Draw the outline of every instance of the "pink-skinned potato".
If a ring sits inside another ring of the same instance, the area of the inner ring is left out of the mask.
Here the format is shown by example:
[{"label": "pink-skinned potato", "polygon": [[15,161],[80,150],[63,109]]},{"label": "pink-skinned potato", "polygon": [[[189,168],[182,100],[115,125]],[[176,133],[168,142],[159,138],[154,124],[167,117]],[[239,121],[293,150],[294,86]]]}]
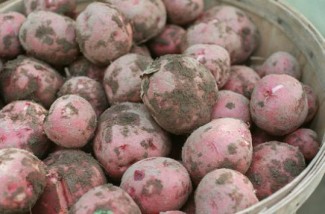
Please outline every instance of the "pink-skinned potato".
[{"label": "pink-skinned potato", "polygon": [[0,213],[8,214],[15,213],[25,213],[29,212],[43,192],[45,187],[46,181],[46,168],[43,162],[31,153],[27,151],[19,149],[13,148],[9,148],[7,149],[0,149],[0,190],[1,188],[0,197]]},{"label": "pink-skinned potato", "polygon": [[111,105],[123,102],[141,102],[140,92],[141,88],[141,79],[140,77],[151,62],[153,61],[151,57],[149,57],[137,54],[126,54],[112,62],[106,70],[104,75],[103,84],[108,100]]},{"label": "pink-skinned potato", "polygon": [[83,195],[71,208],[69,212],[71,214],[87,214],[100,213],[129,214],[142,214],[138,206],[128,194],[122,189],[120,187],[114,186],[111,184],[104,184],[106,185],[99,186],[92,189]]},{"label": "pink-skinned potato", "polygon": [[304,83],[303,88],[307,96],[308,106],[308,112],[307,116],[305,120],[305,123],[307,123],[311,121],[315,116],[319,108],[319,105],[318,98],[314,90],[311,86],[305,84]]},{"label": "pink-skinned potato", "polygon": [[281,141],[282,139],[282,137],[276,136],[274,136],[261,129],[256,126],[253,126],[251,130],[252,137],[252,141],[253,147],[257,146],[257,145],[271,141]]},{"label": "pink-skinned potato", "polygon": [[44,120],[48,112],[45,108],[38,104],[34,102],[30,101],[15,101],[8,104],[1,109],[0,114],[0,149],[9,148],[17,148],[26,150],[31,152],[38,157],[43,157],[47,152],[51,144],[49,140],[46,136],[44,132],[43,126]]},{"label": "pink-skinned potato", "polygon": [[250,111],[253,122],[260,128],[266,131],[270,134],[278,136],[283,136],[292,132],[298,128],[304,122],[308,112],[308,108],[307,97],[302,85],[297,79],[285,74],[271,74],[264,77],[259,81],[257,83],[252,93],[250,103]]},{"label": "pink-skinned potato", "polygon": [[196,190],[195,194],[195,198],[196,214],[216,213],[221,214],[229,214],[236,213],[258,203],[254,188],[252,184],[246,176],[234,170],[221,168],[223,169],[217,169],[207,174],[202,180],[199,184]]},{"label": "pink-skinned potato", "polygon": [[128,53],[133,53],[142,55],[146,56],[151,57],[151,54],[148,47],[145,45],[133,45],[131,48],[130,52]]},{"label": "pink-skinned potato", "polygon": [[153,55],[158,57],[167,54],[181,54],[181,44],[183,36],[186,34],[186,30],[179,26],[170,24],[167,24],[164,28],[162,32],[155,37],[149,41],[148,46],[151,51]]},{"label": "pink-skinned potato", "polygon": [[19,38],[19,31],[21,26],[26,19],[26,18],[23,14],[16,12],[9,12],[5,13],[1,13],[0,16],[0,24],[1,28],[0,35],[0,57],[3,58],[13,58],[17,56],[22,53],[23,49],[20,43]]},{"label": "pink-skinned potato", "polygon": [[189,136],[184,145],[182,151],[182,162],[190,174],[194,184],[198,184],[203,177],[208,173],[219,168],[229,168],[240,172],[244,174],[248,169],[251,163],[253,151],[251,133],[246,124],[242,120],[231,118],[221,118],[219,119],[215,119],[197,129]]},{"label": "pink-skinned potato", "polygon": [[83,98],[77,95],[68,94],[58,98],[51,106],[48,114],[45,119],[44,126],[44,130],[48,138],[55,143],[60,146],[67,148],[80,148],[86,145],[93,136],[97,125],[97,119],[95,111],[89,102]]},{"label": "pink-skinned potato", "polygon": [[96,81],[96,80],[83,76],[78,76],[80,77],[73,77],[67,80],[62,86],[58,93],[59,98],[60,97],[65,95],[72,94],[78,95],[82,97],[88,101],[92,106],[95,111],[97,116],[99,116],[102,112],[108,108],[108,103],[104,89],[101,83]]},{"label": "pink-skinned potato", "polygon": [[47,166],[47,176],[45,189],[43,193],[32,210],[32,213],[39,214],[66,214],[72,205],[76,203],[86,192],[98,186],[103,185],[107,182],[104,174],[98,162],[90,155],[84,152],[77,150],[60,150],[49,155],[44,161]]},{"label": "pink-skinned potato", "polygon": [[197,44],[191,46],[184,51],[183,54],[191,57],[197,60],[211,71],[217,83],[218,87],[219,88],[223,87],[226,82],[228,81],[230,74],[230,57],[228,52],[222,47],[217,45],[209,44]]},{"label": "pink-skinned potato", "polygon": [[166,55],[157,59],[147,67],[142,76],[141,89],[141,97],[145,105],[153,117],[160,126],[171,133],[180,135],[181,134],[191,133],[192,131],[210,121],[212,108],[217,98],[218,87],[214,78],[210,71],[196,60],[190,57],[181,55]]},{"label": "pink-skinned potato", "polygon": [[76,20],[77,41],[81,51],[87,59],[95,64],[105,66],[109,65],[110,62],[127,53],[130,51],[132,44],[132,38],[133,32],[130,23],[127,21],[125,16],[117,9],[110,4],[101,2],[93,2],[86,7],[78,16]]},{"label": "pink-skinned potato", "polygon": [[27,15],[34,11],[39,10],[51,11],[56,13],[65,14],[71,14],[76,11],[77,5],[77,1],[75,0],[24,0],[24,8],[25,12]]},{"label": "pink-skinned potato", "polygon": [[134,200],[139,206],[143,214],[159,213],[160,212],[180,209],[186,201],[192,190],[192,186],[189,174],[182,164],[172,159],[163,157],[152,157],[137,162],[130,167],[123,175],[121,183],[121,188],[125,190]]},{"label": "pink-skinned potato", "polygon": [[257,197],[261,200],[269,196],[277,191],[289,183],[303,171],[306,165],[303,154],[300,152],[298,147],[295,147],[283,142],[275,141],[269,141],[254,147],[253,159],[250,167],[246,174],[246,175],[250,180],[255,188]]},{"label": "pink-skinned potato", "polygon": [[300,128],[285,137],[283,141],[286,143],[290,144],[290,145],[298,147],[304,156],[306,161],[310,161],[316,156],[318,151],[319,151],[320,146],[320,142],[319,142],[317,133],[311,129],[305,128]]},{"label": "pink-skinned potato", "polygon": [[170,0],[163,0],[164,5],[165,5],[169,22],[174,24],[181,25],[189,24],[191,22],[201,15],[204,9],[204,0],[176,0],[178,1]]},{"label": "pink-skinned potato", "polygon": [[175,210],[171,211],[160,212],[159,214],[186,214],[186,213],[181,211]]},{"label": "pink-skinned potato", "polygon": [[79,53],[79,49],[76,40],[76,36],[75,21],[67,17],[48,11],[37,11],[30,14],[22,25],[19,32],[19,39],[23,47],[27,53],[29,55],[56,66],[62,66],[67,65],[74,61],[77,57]]},{"label": "pink-skinned potato", "polygon": [[56,94],[59,89],[62,85],[64,81],[62,76],[55,70],[47,64],[33,58],[22,56],[20,56],[14,60],[8,61],[5,65],[4,69],[0,75],[1,82],[0,84],[2,95],[6,104],[16,100],[33,100],[42,104],[44,107],[49,108],[56,98]]},{"label": "pink-skinned potato", "polygon": [[229,118],[234,118],[239,119],[243,121],[248,124],[250,124],[251,123],[249,106],[249,100],[244,96],[235,92],[227,90],[220,90],[218,93],[218,97],[216,102],[213,108],[211,116],[211,119],[224,118],[228,117]]},{"label": "pink-skinned potato", "polygon": [[229,78],[223,87],[224,90],[230,90],[243,95],[249,99],[250,99],[252,93],[257,82],[261,79],[259,75],[252,69],[246,66],[232,66],[230,69],[230,74]]},{"label": "pink-skinned potato", "polygon": [[149,0],[151,1],[143,0],[132,1],[124,0],[106,0],[104,1],[110,3],[113,5],[120,11],[124,14],[127,19],[131,21],[134,30],[133,39],[136,44],[140,44],[145,42],[159,34],[163,29],[166,23],[167,16],[165,7],[162,0]]},{"label": "pink-skinned potato", "polygon": [[134,163],[140,160],[150,157],[163,156],[167,156],[171,149],[171,143],[168,134],[157,125],[146,109],[143,104],[135,103],[120,103],[108,108],[100,117],[97,131],[93,143],[93,150],[97,159],[101,164],[112,179],[119,180],[127,169]]}]

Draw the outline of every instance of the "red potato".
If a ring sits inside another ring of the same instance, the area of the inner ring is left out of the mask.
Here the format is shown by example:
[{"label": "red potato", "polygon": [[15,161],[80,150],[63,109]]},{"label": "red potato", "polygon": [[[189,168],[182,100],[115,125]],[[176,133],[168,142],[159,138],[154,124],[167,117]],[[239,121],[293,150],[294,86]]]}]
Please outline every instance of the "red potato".
[{"label": "red potato", "polygon": [[153,55],[158,57],[167,54],[180,54],[181,52],[181,42],[183,37],[186,33],[186,32],[182,27],[175,25],[168,24],[164,27],[163,31],[151,40],[149,41],[148,46],[151,51],[152,54],[153,52]]},{"label": "red potato", "polygon": [[125,190],[134,200],[139,206],[143,214],[159,213],[164,211],[180,209],[186,201],[192,190],[192,187],[190,177],[187,171],[182,164],[172,159],[163,157],[154,157],[152,158],[148,158],[135,163],[124,173],[121,183],[121,188]]},{"label": "red potato", "polygon": [[240,94],[230,91],[226,90],[222,90],[220,91],[219,91],[217,100],[213,108],[211,116],[211,119],[224,118],[228,117],[229,118],[234,118],[239,119],[243,121],[247,124],[250,124],[251,122],[250,116],[249,101],[246,97]]},{"label": "red potato", "polygon": [[138,54],[145,56],[151,57],[151,54],[147,46],[145,45],[133,45],[129,53],[133,53]]},{"label": "red potato", "polygon": [[270,134],[278,136],[282,136],[290,133],[297,129],[304,122],[308,112],[308,106],[306,93],[304,91],[301,83],[296,79],[288,75],[282,74],[270,74],[261,79],[256,85],[251,96],[250,107],[251,116],[254,123],[260,128],[266,131]]},{"label": "red potato", "polygon": [[189,47],[196,44],[213,44],[218,45],[226,49],[230,56],[231,60],[231,64],[235,64],[241,62],[241,50],[243,49],[242,45],[241,38],[235,31],[228,26],[226,22],[219,21],[218,19],[214,19],[207,22],[200,22],[195,24],[191,26],[187,29],[187,33],[184,37],[182,43],[182,51]]},{"label": "red potato", "polygon": [[116,0],[105,0],[105,2],[111,3],[120,11],[132,22],[134,31],[133,38],[136,44],[141,44],[158,35],[163,29],[166,23],[166,9],[162,1],[163,0],[138,0],[134,1]]},{"label": "red potato", "polygon": [[145,71],[142,77],[141,90],[141,96],[144,103],[153,117],[162,128],[174,134],[185,134],[191,132],[200,126],[210,121],[212,108],[216,100],[218,89],[213,76],[204,66],[194,59],[190,57],[179,55],[166,55],[154,61]]},{"label": "red potato", "polygon": [[3,107],[0,112],[0,149],[9,148],[17,148],[26,150],[31,152],[35,155],[39,157],[43,157],[47,152],[51,144],[44,132],[43,126],[44,120],[47,114],[47,110],[40,105],[31,101],[15,101]]},{"label": "red potato", "polygon": [[47,64],[33,58],[21,56],[16,59],[6,63],[4,69],[0,75],[1,82],[0,85],[1,91],[5,102],[8,103],[17,100],[33,100],[40,103],[47,108],[53,103],[56,98],[56,94],[57,92],[64,82],[62,77],[60,74]]},{"label": "red potato", "polygon": [[187,214],[185,212],[174,210],[176,211],[171,211],[161,212],[158,214]]},{"label": "red potato", "polygon": [[235,61],[232,61],[232,64],[237,63],[241,63],[248,59],[249,57],[254,51],[258,46],[260,42],[260,35],[257,27],[248,15],[242,10],[238,8],[232,6],[226,5],[219,5],[211,8],[205,11],[202,15],[197,21],[197,23],[202,22],[207,22],[214,19],[217,19],[223,22],[240,36],[242,45],[240,49],[236,50],[237,54],[237,57]]},{"label": "red potato", "polygon": [[124,102],[141,102],[140,92],[141,86],[141,79],[140,77],[151,62],[153,61],[151,57],[149,57],[137,54],[127,54],[112,62],[111,65],[106,69],[105,73],[103,83],[108,100],[110,104],[114,104]]},{"label": "red potato", "polygon": [[303,88],[307,96],[308,106],[308,112],[307,116],[305,120],[305,123],[307,123],[311,121],[315,116],[318,110],[319,106],[318,99],[316,94],[311,86],[303,84]]},{"label": "red potato", "polygon": [[46,118],[44,124],[44,130],[48,138],[58,145],[67,148],[80,148],[86,145],[93,136],[97,125],[97,119],[96,114],[94,110],[89,102],[83,98],[77,95],[66,95],[59,98],[52,104],[50,108],[49,113]]},{"label": "red potato", "polygon": [[299,80],[301,79],[302,72],[301,71],[300,66],[296,58],[289,53],[287,52],[280,51],[274,53],[266,59],[264,63],[261,66],[257,66],[256,69],[257,73],[262,77],[263,77],[270,74],[286,74],[291,76]]},{"label": "red potato", "polygon": [[176,0],[178,1],[172,0],[163,0],[163,2],[166,8],[167,12],[168,19],[171,23],[179,25],[184,25],[189,23],[193,21],[202,14],[202,13],[204,9],[204,0]]},{"label": "red potato", "polygon": [[46,186],[44,192],[41,196],[32,210],[32,213],[53,214],[62,213],[68,213],[69,208],[74,204],[86,193],[93,188],[102,185],[106,183],[106,179],[104,174],[97,161],[90,155],[78,150],[62,150],[51,154],[44,161],[47,166],[47,173]]},{"label": "red potato", "polygon": [[79,14],[76,20],[77,41],[81,51],[88,60],[98,65],[107,65],[112,61],[130,51],[132,44],[132,38],[133,32],[130,24],[122,13],[110,4],[99,2],[93,2],[86,7],[86,9]]},{"label": "red potato", "polygon": [[69,14],[74,13],[77,7],[76,0],[25,0],[23,1],[24,5],[24,8],[25,12],[27,15],[33,12],[33,11],[40,10],[52,11],[53,12],[65,14]]},{"label": "red potato", "polygon": [[125,191],[118,187],[114,186],[111,184],[107,184],[105,185],[99,186],[92,189],[86,193],[73,205],[69,211],[70,214],[85,214],[104,213],[111,214],[109,213],[120,214],[142,214],[139,208],[133,200]]},{"label": "red potato", "polygon": [[121,103],[113,106],[105,111],[100,117],[97,131],[94,140],[94,145],[93,150],[97,159],[105,169],[108,175],[115,180],[119,180],[123,174],[133,163],[145,158],[159,156],[167,156],[171,149],[171,143],[168,134],[157,125],[146,109],[143,104],[129,103]]},{"label": "red potato", "polygon": [[265,131],[261,129],[256,126],[255,125],[252,129],[251,133],[252,135],[252,141],[253,147],[257,146],[257,145],[271,141],[280,141],[282,140],[281,137],[275,136],[269,134]]},{"label": "red potato", "polygon": [[243,95],[249,99],[250,99],[251,95],[256,84],[261,78],[259,76],[254,70],[246,66],[232,66],[230,70],[230,76],[228,80],[223,87],[224,90],[230,90]]},{"label": "red potato", "polygon": [[182,162],[189,172],[194,183],[198,184],[201,179],[208,173],[213,170],[219,168],[228,168],[236,170],[244,174],[249,168],[252,158],[252,143],[251,134],[246,124],[241,120],[230,118],[222,118],[213,120],[205,125],[202,126],[193,132],[188,138],[182,149]]},{"label": "red potato", "polygon": [[23,49],[20,43],[18,35],[19,35],[19,31],[21,26],[26,19],[24,15],[17,12],[6,12],[8,13],[4,13],[0,14],[0,24],[1,28],[0,33],[0,57],[3,58],[13,58],[17,56],[22,53]]},{"label": "red potato", "polygon": [[310,129],[305,128],[301,128],[288,135],[284,138],[284,142],[290,144],[290,145],[298,147],[304,156],[306,161],[310,161],[316,156],[318,151],[319,151],[320,146],[320,142],[318,140],[318,136],[316,132]]},{"label": "red potato", "polygon": [[70,64],[68,68],[68,77],[73,76],[86,76],[97,81],[101,83],[103,79],[106,67],[98,66],[94,64],[88,60],[84,57],[80,57],[75,61]]},{"label": "red potato", "polygon": [[256,193],[257,197],[261,200],[269,196],[289,183],[303,171],[306,165],[303,154],[300,152],[298,148],[285,143],[280,142],[276,141],[271,141],[259,145],[254,147],[253,160],[251,165],[249,169],[246,174],[254,186]]},{"label": "red potato", "polygon": [[37,11],[30,14],[22,25],[19,32],[19,39],[23,47],[26,51],[28,55],[32,56],[53,65],[58,66],[68,65],[76,59],[79,53],[78,45],[76,41],[76,35],[75,24],[74,20],[64,16],[57,14],[53,12],[45,11]]},{"label": "red potato", "polygon": [[94,80],[90,78],[82,76],[79,77],[73,77],[66,81],[63,85],[58,93],[58,97],[66,95],[71,94],[79,95],[88,101],[92,106],[95,111],[97,116],[99,116],[102,112],[108,108],[108,103],[104,89],[101,83]]},{"label": "red potato", "polygon": [[205,176],[200,183],[196,189],[195,198],[196,214],[216,213],[221,214],[231,214],[236,213],[258,203],[254,188],[252,184],[247,177],[240,173],[236,171],[229,169],[216,169]]},{"label": "red potato", "polygon": [[224,86],[224,85],[227,81],[229,77],[230,73],[230,57],[228,52],[222,47],[217,45],[209,44],[197,44],[191,46],[184,51],[183,54],[191,57],[197,60],[211,71],[217,83],[219,89],[220,88]]},{"label": "red potato", "polygon": [[187,201],[184,205],[181,210],[187,214],[195,214],[196,212],[194,197],[195,193],[194,189],[192,193],[189,197]]},{"label": "red potato", "polygon": [[25,213],[29,212],[36,202],[42,193],[44,189],[46,182],[46,172],[45,165],[31,153],[27,151],[19,149],[11,148],[6,149],[0,149],[0,190],[1,188],[0,197],[0,213],[6,214],[15,213]]}]

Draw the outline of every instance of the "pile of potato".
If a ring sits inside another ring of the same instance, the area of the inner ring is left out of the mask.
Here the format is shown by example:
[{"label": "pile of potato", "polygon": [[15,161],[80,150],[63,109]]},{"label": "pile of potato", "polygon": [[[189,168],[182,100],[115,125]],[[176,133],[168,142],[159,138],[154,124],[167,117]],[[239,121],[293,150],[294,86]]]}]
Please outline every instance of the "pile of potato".
[{"label": "pile of potato", "polygon": [[71,213],[81,214],[124,213],[140,214],[223,213],[234,213],[252,206],[282,188],[299,175],[318,152],[320,145],[317,133],[307,127],[318,110],[318,100],[312,88],[300,82],[302,71],[297,60],[292,54],[280,50],[274,53],[257,66],[251,64],[250,58],[259,45],[261,40],[258,28],[245,12],[232,6],[220,5],[204,11],[204,0],[104,0],[91,3],[78,14],[76,0],[23,0],[25,14],[10,12],[0,14],[0,56],[1,60],[0,85],[2,103],[0,114],[0,213],[21,213],[48,214]]}]

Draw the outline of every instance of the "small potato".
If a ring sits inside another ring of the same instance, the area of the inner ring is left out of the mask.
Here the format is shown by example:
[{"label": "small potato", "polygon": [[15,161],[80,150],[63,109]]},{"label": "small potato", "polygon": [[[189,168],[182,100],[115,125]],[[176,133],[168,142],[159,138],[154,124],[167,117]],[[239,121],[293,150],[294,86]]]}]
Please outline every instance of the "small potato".
[{"label": "small potato", "polygon": [[192,187],[190,177],[183,165],[173,159],[161,157],[154,157],[152,158],[148,158],[135,163],[124,173],[121,183],[121,188],[125,190],[134,200],[139,206],[143,214],[159,213],[164,211],[180,209],[186,201],[192,190]]},{"label": "small potato", "polygon": [[284,138],[284,142],[290,144],[290,145],[298,147],[304,156],[306,161],[311,161],[316,155],[319,150],[320,146],[320,142],[318,140],[318,136],[316,132],[310,129],[305,128],[301,128],[288,135]]},{"label": "small potato", "polygon": [[181,42],[183,37],[186,33],[186,32],[182,27],[175,25],[166,25],[161,33],[148,42],[148,46],[154,56],[158,57],[167,54],[181,54]]},{"label": "small potato", "polygon": [[252,151],[253,153],[251,134],[246,124],[241,120],[230,118],[222,118],[220,119],[216,119],[202,126],[193,132],[188,138],[182,149],[182,161],[184,165],[189,172],[194,183],[197,184],[206,174],[215,169],[222,168],[228,168],[236,170],[244,174],[249,168],[252,158]]},{"label": "small potato", "polygon": [[258,203],[254,188],[252,184],[247,177],[240,173],[234,170],[228,169],[217,169],[204,176],[204,177],[197,187],[195,194],[195,198],[196,214],[216,213],[221,214],[231,214],[236,213],[257,203]]},{"label": "small potato", "polygon": [[57,66],[62,66],[67,65],[72,62],[76,59],[79,53],[79,49],[76,40],[76,35],[75,24],[74,20],[64,16],[57,14],[53,12],[45,11],[37,11],[30,14],[22,25],[19,32],[19,38],[21,43],[27,54],[44,61],[50,64]]},{"label": "small potato", "polygon": [[31,153],[27,151],[19,149],[13,148],[6,149],[0,149],[0,209],[1,213],[5,214],[18,213],[28,213],[43,192],[46,182],[46,172],[44,163],[37,158]]},{"label": "small potato", "polygon": [[77,3],[76,0],[25,0],[23,1],[24,5],[24,10],[27,15],[37,10],[50,11],[57,13],[67,14],[71,14],[75,11],[77,7]]},{"label": "small potato", "polygon": [[257,82],[261,79],[257,73],[252,69],[246,66],[232,66],[230,70],[230,76],[228,80],[223,87],[224,90],[230,90],[243,95],[249,99],[250,99],[252,93]]},{"label": "small potato", "polygon": [[82,76],[78,77],[73,77],[66,81],[63,85],[58,93],[58,97],[66,95],[71,94],[79,95],[88,101],[92,106],[95,111],[97,116],[99,116],[102,112],[108,108],[108,101],[107,101],[105,92],[103,87],[102,84],[90,78]]},{"label": "small potato", "polygon": [[62,76],[55,70],[47,64],[33,58],[21,56],[20,55],[17,59],[9,61],[5,64],[5,67],[0,76],[1,81],[0,86],[3,97],[5,102],[9,103],[16,100],[33,100],[42,104],[44,107],[49,108],[56,98],[56,94],[59,89],[62,85],[64,81]]},{"label": "small potato", "polygon": [[95,159],[90,155],[78,150],[61,150],[49,155],[44,161],[47,166],[47,177],[45,190],[33,208],[31,213],[53,214],[62,213],[68,213],[69,208],[78,201],[80,197],[81,197],[90,190],[98,186],[103,185],[107,182],[104,173]]},{"label": "small potato", "polygon": [[318,110],[319,106],[319,104],[318,99],[316,94],[311,86],[303,84],[303,88],[307,96],[308,106],[308,113],[306,118],[304,122],[305,123],[307,123],[311,121],[315,116]]},{"label": "small potato", "polygon": [[197,44],[191,46],[184,51],[183,54],[191,57],[195,59],[205,66],[205,67],[209,69],[215,78],[218,88],[219,88],[223,87],[226,82],[228,81],[230,74],[230,57],[228,52],[222,47],[217,45],[209,44]]},{"label": "small potato", "polygon": [[261,200],[269,196],[289,183],[303,171],[306,165],[303,154],[299,151],[298,147],[295,147],[288,144],[276,141],[271,141],[259,145],[254,147],[253,159],[250,167],[246,174],[252,183],[256,191],[257,197]]},{"label": "small potato", "polygon": [[19,32],[21,25],[25,22],[26,18],[24,15],[17,12],[7,12],[5,13],[1,13],[0,16],[0,24],[1,28],[0,35],[0,57],[10,59],[14,58],[20,54],[21,54],[23,50],[19,40]]},{"label": "small potato", "polygon": [[110,62],[127,53],[130,51],[132,44],[132,38],[133,32],[130,24],[121,12],[110,4],[99,2],[93,2],[86,7],[86,9],[79,14],[76,20],[77,41],[81,51],[88,60],[98,65],[108,66]]},{"label": "small potato", "polygon": [[9,148],[17,148],[26,150],[31,152],[35,155],[40,158],[44,156],[49,148],[51,144],[49,140],[46,136],[44,132],[43,126],[44,120],[48,112],[45,108],[38,104],[31,101],[14,101],[3,107],[0,112],[0,149]]},{"label": "small potato", "polygon": [[129,103],[120,103],[108,108],[100,117],[97,131],[93,143],[93,150],[97,159],[101,164],[112,179],[119,180],[123,174],[134,162],[150,157],[163,156],[167,156],[171,149],[171,143],[168,134],[157,125],[143,104]]},{"label": "small potato", "polygon": [[249,124],[251,123],[249,105],[249,101],[247,98],[240,94],[230,91],[226,90],[222,90],[218,92],[218,97],[216,102],[213,108],[211,116],[211,119],[224,118],[228,117],[229,118],[234,118],[239,119],[245,122],[245,123]]},{"label": "small potato", "polygon": [[106,185],[99,186],[92,189],[83,195],[71,208],[69,212],[71,214],[89,214],[103,213],[111,214],[109,213],[120,214],[142,214],[137,204],[133,200],[125,191],[118,187],[114,186],[111,184],[104,184]]},{"label": "small potato", "polygon": [[103,82],[104,87],[108,100],[111,105],[123,102],[141,102],[140,92],[141,88],[141,79],[140,77],[152,61],[153,61],[151,57],[149,57],[137,54],[127,54],[113,61],[110,66],[106,69]]},{"label": "small potato", "polygon": [[304,91],[302,85],[297,79],[285,74],[270,74],[258,81],[251,96],[250,105],[250,110],[253,122],[260,128],[266,131],[270,134],[278,136],[283,136],[292,132],[298,128],[304,122],[308,112],[308,106],[306,93]]},{"label": "small potato", "polygon": [[133,45],[129,53],[133,53],[138,54],[145,56],[151,57],[151,54],[147,46],[145,45]]},{"label": "small potato", "polygon": [[44,130],[48,138],[58,145],[67,148],[80,148],[86,145],[93,136],[97,125],[97,121],[96,114],[93,108],[89,102],[83,98],[79,96],[75,95],[66,95],[59,98],[52,104],[50,108],[49,113],[46,118],[44,124]]}]

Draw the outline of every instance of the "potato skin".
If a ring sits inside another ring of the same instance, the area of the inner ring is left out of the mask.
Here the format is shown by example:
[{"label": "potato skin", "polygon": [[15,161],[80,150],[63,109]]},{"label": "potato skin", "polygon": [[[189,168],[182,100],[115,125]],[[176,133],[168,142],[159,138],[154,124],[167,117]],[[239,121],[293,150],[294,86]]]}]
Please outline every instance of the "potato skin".
[{"label": "potato skin", "polygon": [[318,140],[318,136],[316,132],[311,129],[304,128],[300,128],[288,135],[284,138],[284,142],[290,144],[290,145],[298,147],[304,156],[306,161],[307,162],[311,161],[317,154],[319,150],[320,146],[320,142]]},{"label": "potato skin", "polygon": [[29,152],[24,150],[13,148],[8,148],[6,149],[0,149],[0,190],[1,188],[0,197],[0,213],[8,214],[21,213],[25,213],[30,211],[30,209],[36,202],[42,193],[44,189],[46,182],[46,171],[45,166],[42,161]]},{"label": "potato skin", "polygon": [[251,165],[246,175],[250,180],[256,190],[257,197],[261,200],[269,196],[289,183],[303,171],[306,166],[303,154],[299,151],[298,147],[295,147],[285,143],[277,141],[271,141],[256,146],[254,147],[253,160]]},{"label": "potato skin", "polygon": [[307,97],[300,82],[291,76],[283,74],[270,74],[261,79],[256,85],[251,96],[250,106],[250,110],[253,122],[260,128],[273,135],[282,136],[290,133],[299,127],[304,122],[308,112],[308,108]]},{"label": "potato skin", "polygon": [[141,79],[140,77],[151,62],[153,61],[151,57],[149,57],[137,54],[126,54],[112,62],[105,71],[103,83],[104,87],[108,100],[111,105],[124,102],[141,102],[140,92],[141,88]]},{"label": "potato skin", "polygon": [[230,57],[228,52],[222,47],[217,45],[209,44],[197,44],[191,46],[184,51],[183,54],[191,57],[197,60],[202,64],[209,69],[215,78],[216,82],[217,82],[218,88],[222,88],[227,81],[228,81],[230,74]]},{"label": "potato skin", "polygon": [[17,59],[6,62],[4,69],[0,75],[1,83],[0,85],[3,98],[6,103],[9,103],[16,100],[33,100],[42,104],[44,107],[49,108],[56,98],[56,94],[59,89],[62,85],[64,81],[62,76],[55,70],[47,64],[33,58],[23,56],[19,56]]},{"label": "potato skin", "polygon": [[68,209],[77,202],[80,197],[93,188],[104,184],[107,182],[104,174],[98,162],[90,155],[79,150],[60,150],[49,155],[44,161],[47,166],[47,173],[46,186],[44,192],[31,211],[34,213],[51,214],[64,213],[68,213]]},{"label": "potato skin", "polygon": [[0,114],[0,149],[9,148],[17,148],[26,150],[33,153],[35,155],[40,158],[44,156],[52,143],[49,140],[46,136],[44,132],[43,126],[44,120],[48,112],[45,108],[38,104],[34,102],[30,101],[15,101],[8,104],[1,109]]},{"label": "potato skin", "polygon": [[229,214],[236,213],[259,202],[255,194],[255,191],[252,184],[247,177],[240,173],[234,170],[228,169],[222,169],[217,169],[207,174],[202,180],[196,189],[195,198],[196,213],[199,214],[212,213],[225,214]]},{"label": "potato skin", "polygon": [[28,15],[34,11],[39,10],[51,11],[56,13],[65,14],[69,14],[73,13],[76,9],[77,5],[76,0],[23,0],[24,6],[25,13]]},{"label": "potato skin", "polygon": [[311,121],[315,116],[317,112],[319,107],[319,103],[318,98],[312,87],[308,85],[304,84],[303,87],[304,90],[307,96],[308,106],[308,113],[306,118],[304,122],[305,123],[307,123]]},{"label": "potato skin", "polygon": [[0,24],[1,28],[0,35],[0,57],[3,58],[11,59],[17,56],[22,53],[23,49],[20,43],[18,35],[19,35],[19,31],[21,26],[26,19],[24,15],[17,12],[8,12],[0,14]]},{"label": "potato skin", "polygon": [[99,2],[93,2],[86,7],[86,9],[79,14],[76,20],[77,41],[81,51],[88,60],[95,64],[106,66],[112,61],[125,54],[128,53],[132,45],[132,38],[133,32],[130,24],[122,13],[110,4]]},{"label": "potato skin", "polygon": [[97,119],[95,111],[89,102],[83,98],[77,95],[70,95],[65,95],[59,98],[52,104],[44,123],[44,130],[48,138],[58,145],[67,148],[80,148],[86,145],[93,136],[97,125]]},{"label": "potato skin", "polygon": [[135,163],[126,171],[122,178],[121,184],[121,188],[125,190],[134,200],[139,206],[143,214],[156,213],[164,211],[180,209],[186,201],[192,190],[192,187],[190,177],[184,166],[180,163],[172,159],[163,157],[151,157],[153,158],[148,158]]},{"label": "potato skin", "polygon": [[251,163],[253,150],[252,145],[252,140],[250,131],[245,123],[241,120],[230,118],[221,118],[219,119],[215,119],[195,130],[187,139],[182,149],[182,160],[183,164],[189,172],[194,183],[198,184],[203,177],[212,170],[220,168],[227,168],[236,170],[244,174],[248,169]]},{"label": "potato skin", "polygon": [[70,214],[92,214],[98,212],[106,213],[123,214],[142,214],[139,208],[130,196],[122,189],[111,184],[106,184],[101,186],[96,187],[90,190],[86,193],[73,205],[69,211]]},{"label": "potato skin", "polygon": [[131,103],[120,103],[109,108],[101,115],[94,140],[93,150],[96,157],[111,178],[115,180],[119,180],[127,169],[135,162],[149,157],[162,156],[167,156],[171,149],[171,143],[168,134],[157,125],[143,104]]},{"label": "potato skin", "polygon": [[74,61],[77,57],[79,53],[79,49],[76,40],[76,36],[75,21],[67,17],[48,11],[37,11],[30,14],[22,25],[19,32],[19,39],[24,49],[26,50],[27,54],[34,57],[56,66],[62,66],[67,65]]},{"label": "potato skin", "polygon": [[210,121],[211,111],[217,97],[218,88],[212,74],[202,65],[193,58],[181,55],[166,55],[156,60],[147,68],[142,76],[141,89],[141,96],[144,103],[153,117],[160,126],[166,130],[174,134],[184,134],[189,133],[200,126]]},{"label": "potato skin", "polygon": [[128,53],[132,53],[139,54],[145,56],[151,57],[151,54],[148,47],[147,46],[143,44],[144,45],[134,45],[132,46],[130,52]]}]

